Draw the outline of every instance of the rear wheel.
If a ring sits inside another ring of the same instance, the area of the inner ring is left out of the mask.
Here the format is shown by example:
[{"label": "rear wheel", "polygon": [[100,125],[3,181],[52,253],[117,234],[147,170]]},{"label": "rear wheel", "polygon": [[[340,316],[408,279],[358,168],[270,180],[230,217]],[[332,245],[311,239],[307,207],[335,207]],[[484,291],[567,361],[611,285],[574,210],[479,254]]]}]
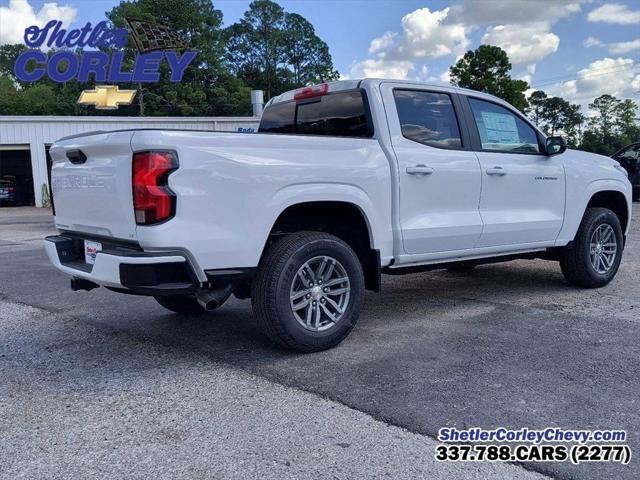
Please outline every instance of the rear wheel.
[{"label": "rear wheel", "polygon": [[259,327],[270,339],[286,348],[304,352],[320,351],[337,345],[349,334],[357,322],[364,296],[364,278],[362,269],[356,253],[342,240],[330,234],[311,232],[302,232],[289,235],[281,239],[265,253],[252,286],[252,302],[255,316]]},{"label": "rear wheel", "polygon": [[623,249],[623,234],[619,219],[612,211],[605,208],[590,208],[586,211],[572,246],[565,249],[561,254],[560,265],[565,278],[572,284],[585,288],[593,288],[605,286],[613,279],[619,268]]},{"label": "rear wheel", "polygon": [[208,312],[197,302],[195,295],[173,295],[169,296],[154,296],[155,300],[163,307],[174,312],[184,314],[200,314]]}]

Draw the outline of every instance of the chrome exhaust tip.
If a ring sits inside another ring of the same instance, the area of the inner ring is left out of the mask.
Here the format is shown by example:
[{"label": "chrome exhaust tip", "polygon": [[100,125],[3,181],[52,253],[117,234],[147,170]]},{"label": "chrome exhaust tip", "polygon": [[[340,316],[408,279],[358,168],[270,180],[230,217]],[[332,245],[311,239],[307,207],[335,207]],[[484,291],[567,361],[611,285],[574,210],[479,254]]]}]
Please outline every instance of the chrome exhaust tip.
[{"label": "chrome exhaust tip", "polygon": [[200,306],[208,311],[214,310],[221,306],[229,297],[235,288],[233,283],[221,288],[213,290],[206,290],[199,293],[196,298]]}]

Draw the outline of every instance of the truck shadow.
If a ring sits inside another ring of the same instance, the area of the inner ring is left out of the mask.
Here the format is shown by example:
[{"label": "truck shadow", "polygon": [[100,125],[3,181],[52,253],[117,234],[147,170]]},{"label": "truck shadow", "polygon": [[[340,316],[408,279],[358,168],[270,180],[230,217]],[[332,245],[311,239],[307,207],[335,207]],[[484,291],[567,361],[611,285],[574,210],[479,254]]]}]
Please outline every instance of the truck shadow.
[{"label": "truck shadow", "polygon": [[[443,315],[456,315],[456,309],[462,317],[482,304],[494,303],[507,310],[520,308],[509,304],[526,298],[528,302],[539,307],[550,294],[576,290],[565,282],[557,266],[532,269],[529,265],[482,265],[472,272],[462,274],[444,271],[437,271],[401,276],[384,276],[381,294],[367,292],[365,306],[356,329],[345,342],[345,346],[331,351],[351,348],[352,341],[371,341],[369,330],[373,329],[378,335],[392,339],[397,329],[405,326],[419,330]],[[275,346],[258,332],[252,314],[250,300],[240,301],[232,297],[223,307],[208,314],[191,316],[169,313],[162,309],[144,321],[144,327],[147,333],[169,337],[174,341],[179,339],[181,344],[229,362],[235,357],[241,364],[256,362],[261,363],[267,359],[280,360],[307,356],[283,350]],[[331,355],[330,351],[314,355]],[[416,323],[416,316],[424,325]]]}]

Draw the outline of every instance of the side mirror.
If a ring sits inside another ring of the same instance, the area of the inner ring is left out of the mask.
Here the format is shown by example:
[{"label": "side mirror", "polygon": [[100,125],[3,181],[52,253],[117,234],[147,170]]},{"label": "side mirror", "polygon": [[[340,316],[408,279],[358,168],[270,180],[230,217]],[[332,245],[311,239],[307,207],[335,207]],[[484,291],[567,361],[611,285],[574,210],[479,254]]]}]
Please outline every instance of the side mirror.
[{"label": "side mirror", "polygon": [[559,136],[553,136],[546,139],[546,154],[549,156],[560,154],[566,151],[567,147],[567,142],[563,137]]}]

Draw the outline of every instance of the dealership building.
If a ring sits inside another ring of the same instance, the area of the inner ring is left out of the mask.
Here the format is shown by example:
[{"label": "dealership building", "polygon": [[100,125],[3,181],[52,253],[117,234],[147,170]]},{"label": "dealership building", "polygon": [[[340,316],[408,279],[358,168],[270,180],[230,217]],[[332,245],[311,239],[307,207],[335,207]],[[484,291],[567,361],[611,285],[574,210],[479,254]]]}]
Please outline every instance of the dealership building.
[{"label": "dealership building", "polygon": [[106,116],[0,116],[0,181],[13,186],[16,194],[10,205],[30,205],[43,206],[48,198],[50,165],[49,148],[58,138],[81,133],[100,130],[104,131],[128,129],[173,129],[236,132],[252,132],[257,130],[259,117],[114,117]]}]

